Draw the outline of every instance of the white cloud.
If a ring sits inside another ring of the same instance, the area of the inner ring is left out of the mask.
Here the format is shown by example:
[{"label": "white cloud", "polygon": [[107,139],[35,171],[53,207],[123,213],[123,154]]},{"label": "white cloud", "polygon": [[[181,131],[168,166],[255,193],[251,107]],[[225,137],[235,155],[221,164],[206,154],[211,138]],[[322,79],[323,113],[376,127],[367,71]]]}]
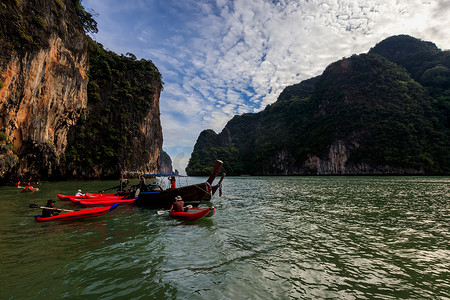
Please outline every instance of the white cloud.
[{"label": "white cloud", "polygon": [[[447,30],[450,26],[450,0],[401,0],[393,1],[369,0],[285,0],[281,1],[253,0],[216,1],[200,0],[177,1],[173,0],[143,0],[136,2],[83,0],[83,4],[88,8],[92,8],[100,14],[98,39],[107,48],[120,53],[132,52],[138,56],[153,60],[162,74],[165,85],[161,98],[161,117],[164,135],[164,147],[172,157],[184,153],[180,162],[186,163],[198,135],[204,129],[211,128],[218,132],[236,114],[259,111],[268,104],[274,102],[285,87],[320,74],[327,65],[345,56],[365,52],[383,39],[396,34],[407,34],[437,43],[440,48],[449,49],[450,39]],[[138,10],[141,17],[129,20],[129,15]]]}]

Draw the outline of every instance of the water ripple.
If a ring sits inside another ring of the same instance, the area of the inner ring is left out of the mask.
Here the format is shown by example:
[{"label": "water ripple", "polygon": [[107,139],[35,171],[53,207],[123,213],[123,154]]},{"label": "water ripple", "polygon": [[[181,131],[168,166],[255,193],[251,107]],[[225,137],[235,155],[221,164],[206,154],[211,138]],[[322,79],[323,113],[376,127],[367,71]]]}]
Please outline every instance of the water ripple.
[{"label": "water ripple", "polygon": [[27,213],[17,198],[0,209],[0,247],[2,263],[0,299],[42,299],[51,297],[74,299],[427,299],[450,299],[449,271],[450,267],[450,179],[443,177],[236,177],[225,179],[223,197],[213,199],[217,212],[212,218],[193,223],[176,221],[165,215],[159,216],[155,210],[132,207],[120,207],[108,216],[85,221],[54,224],[39,224],[22,216]]}]

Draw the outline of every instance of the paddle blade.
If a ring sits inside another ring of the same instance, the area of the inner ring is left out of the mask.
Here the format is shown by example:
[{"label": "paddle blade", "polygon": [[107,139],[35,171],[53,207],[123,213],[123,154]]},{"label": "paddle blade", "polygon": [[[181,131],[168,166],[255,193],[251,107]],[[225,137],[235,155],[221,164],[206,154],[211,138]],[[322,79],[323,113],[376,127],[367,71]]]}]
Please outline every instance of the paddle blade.
[{"label": "paddle blade", "polygon": [[32,208],[39,208],[41,207],[35,204],[30,204],[29,207]]},{"label": "paddle blade", "polygon": [[160,215],[164,214],[168,211],[157,211],[157,214]]},{"label": "paddle blade", "polygon": [[110,207],[110,211],[114,210],[119,204],[120,203],[116,203],[114,204]]}]

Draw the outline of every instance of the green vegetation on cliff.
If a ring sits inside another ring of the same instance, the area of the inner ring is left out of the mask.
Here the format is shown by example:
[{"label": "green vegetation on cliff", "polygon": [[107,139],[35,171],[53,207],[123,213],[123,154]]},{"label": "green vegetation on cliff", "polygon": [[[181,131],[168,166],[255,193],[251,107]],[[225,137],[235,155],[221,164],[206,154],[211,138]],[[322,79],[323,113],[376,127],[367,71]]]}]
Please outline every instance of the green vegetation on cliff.
[{"label": "green vegetation on cliff", "polygon": [[163,85],[159,71],[152,62],[144,59],[137,60],[133,54],[119,55],[104,49],[102,45],[89,38],[90,68],[88,90],[88,107],[85,113],[69,133],[67,150],[64,157],[68,170],[76,170],[77,174],[86,173],[100,173],[104,176],[117,176],[121,170],[127,169],[134,170],[141,168],[149,161],[148,157],[151,150],[150,146],[146,147],[148,137],[143,129],[145,120],[151,115],[156,117],[151,120],[152,142],[158,149],[154,149],[158,154],[161,147],[162,139],[159,117],[159,96]]},{"label": "green vegetation on cliff", "polygon": [[[26,3],[25,1],[11,0],[2,0],[0,3],[0,19],[2,23],[1,30],[3,35],[8,37],[7,41],[0,39],[1,48],[0,57],[10,51],[14,50],[22,54],[32,52],[47,47],[50,35],[55,34],[61,37],[69,35],[74,36],[72,32],[78,30],[78,27],[69,26],[68,16],[71,18],[70,22],[78,22],[86,32],[97,32],[97,23],[93,18],[92,14],[86,11],[81,3],[81,0],[66,0],[42,1],[38,3]],[[80,43],[78,39],[73,39],[73,44]],[[3,58],[8,60],[8,57]]]},{"label": "green vegetation on cliff", "polygon": [[259,113],[235,116],[218,135],[209,130],[200,134],[186,170],[188,174],[207,175],[204,171],[213,159],[223,159],[226,173],[230,175],[251,174],[255,175],[302,174],[441,174],[450,172],[449,89],[449,52],[440,50],[431,43],[423,42],[409,36],[396,36],[383,41],[366,54],[352,56],[329,65],[322,75],[286,88],[275,103]]},{"label": "green vegetation on cliff", "polygon": [[403,35],[388,38],[384,40],[371,49],[370,53],[375,53],[385,57],[389,60],[403,67],[410,73],[412,78],[425,87],[426,87],[439,111],[441,112],[440,117],[445,118],[444,123],[448,129],[450,126],[450,51],[442,51],[437,48],[436,45],[430,42],[419,41],[411,36]]}]

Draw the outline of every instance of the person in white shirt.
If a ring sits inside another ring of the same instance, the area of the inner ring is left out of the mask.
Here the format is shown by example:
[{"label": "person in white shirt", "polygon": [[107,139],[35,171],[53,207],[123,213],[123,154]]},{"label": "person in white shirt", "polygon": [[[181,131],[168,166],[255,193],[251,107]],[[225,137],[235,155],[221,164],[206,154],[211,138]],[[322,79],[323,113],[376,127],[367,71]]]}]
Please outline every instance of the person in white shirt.
[{"label": "person in white shirt", "polygon": [[79,189],[75,195],[76,196],[84,196],[85,194],[84,195],[80,189]]}]

